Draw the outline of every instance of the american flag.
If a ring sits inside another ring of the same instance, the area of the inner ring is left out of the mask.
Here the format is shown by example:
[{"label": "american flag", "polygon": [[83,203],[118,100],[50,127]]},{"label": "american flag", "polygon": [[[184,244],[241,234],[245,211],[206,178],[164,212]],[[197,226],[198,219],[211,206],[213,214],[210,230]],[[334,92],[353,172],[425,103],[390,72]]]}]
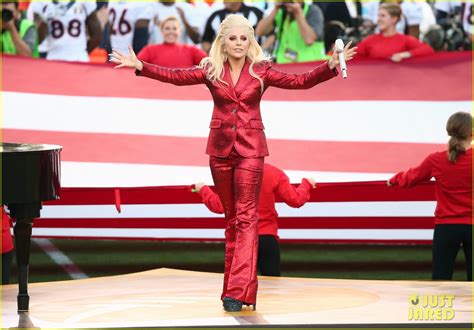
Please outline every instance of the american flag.
[{"label": "american flag", "polygon": [[[212,185],[207,157],[204,153],[212,111],[212,100],[205,86],[178,87],[135,76],[131,70],[115,70],[108,65],[56,62],[3,56],[3,124],[2,129],[3,141],[58,144],[62,146],[62,187],[83,188],[84,193],[95,187],[109,191],[115,197],[115,188],[179,186],[185,187],[200,180]],[[445,148],[447,138],[444,128],[447,118],[456,111],[469,111],[472,107],[471,52],[437,54],[432,57],[393,63],[386,61],[358,60],[349,63],[348,81],[337,77],[310,90],[296,91],[269,89],[264,96],[261,108],[270,154],[267,161],[283,169],[295,183],[310,175],[318,182],[351,182],[385,180],[395,172],[417,164],[429,153]],[[369,234],[368,228],[382,229],[384,224],[356,222],[358,217],[387,219],[394,218],[432,218],[435,202],[424,199],[358,201],[355,194],[352,201],[321,202],[313,198],[311,203],[296,211],[278,204],[283,229],[286,218],[306,224],[301,229],[320,229],[309,236],[303,230],[294,235],[281,230],[282,239],[311,240],[370,240],[370,236],[395,240],[430,240],[432,224],[423,223],[424,234],[411,236],[404,232],[379,237],[380,232]],[[62,219],[62,225],[55,221],[58,228],[66,229],[65,219],[162,219],[163,207],[172,207],[155,200],[149,204],[124,202],[122,213],[118,214],[114,207],[105,213],[91,206],[96,203],[85,194],[81,205],[65,205],[66,200],[45,207],[42,214],[44,225],[50,219]],[[182,206],[175,209],[174,217],[184,219],[206,219],[215,217],[194,199],[189,210]],[[352,231],[335,233],[322,232],[323,228],[307,219],[346,218],[338,229]],[[199,234],[180,237],[164,234],[152,237],[129,234],[133,238],[181,238],[214,239],[213,235]],[[302,72],[311,69],[315,64],[296,64],[279,67],[283,71]],[[81,233],[80,237],[104,237],[108,235]],[[357,237],[354,228],[366,229],[366,234]],[[134,223],[128,220],[126,228],[132,228]],[[354,219],[353,224],[348,226],[347,219]],[[224,225],[217,220],[216,229]],[[182,223],[177,229],[185,228],[187,224]],[[64,230],[60,236],[69,236]]]}]

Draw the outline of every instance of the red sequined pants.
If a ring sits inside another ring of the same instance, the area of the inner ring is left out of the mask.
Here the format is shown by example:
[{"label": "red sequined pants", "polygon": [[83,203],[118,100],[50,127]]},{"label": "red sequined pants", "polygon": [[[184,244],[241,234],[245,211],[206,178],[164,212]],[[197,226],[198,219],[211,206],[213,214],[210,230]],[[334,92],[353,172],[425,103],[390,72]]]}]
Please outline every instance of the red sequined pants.
[{"label": "red sequined pants", "polygon": [[255,304],[258,286],[257,277],[258,231],[257,205],[263,174],[264,158],[243,158],[233,149],[227,158],[210,157],[210,167],[217,193],[224,207],[226,222],[225,236],[226,240],[225,255],[225,268],[223,290],[221,298],[230,297],[249,304]]}]

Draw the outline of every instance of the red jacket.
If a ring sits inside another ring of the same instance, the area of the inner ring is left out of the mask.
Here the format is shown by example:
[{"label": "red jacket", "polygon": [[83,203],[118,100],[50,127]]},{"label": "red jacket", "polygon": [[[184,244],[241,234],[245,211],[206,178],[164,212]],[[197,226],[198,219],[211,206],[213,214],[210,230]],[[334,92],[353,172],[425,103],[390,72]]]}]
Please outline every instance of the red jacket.
[{"label": "red jacket", "polygon": [[390,59],[393,54],[402,52],[409,51],[413,57],[424,56],[434,54],[434,50],[428,45],[411,36],[397,33],[394,36],[386,37],[379,33],[369,36],[358,44],[357,55],[359,57],[361,56],[376,59]]},{"label": "red jacket", "polygon": [[429,155],[419,166],[411,168],[404,172],[400,172],[390,179],[390,183],[403,187],[410,187],[416,185],[417,183],[429,181],[433,176],[436,180],[435,188],[437,204],[435,212],[435,224],[472,224],[472,148],[465,152],[467,153],[459,155],[456,163],[451,163],[447,157],[447,151],[436,152]]},{"label": "red jacket", "polygon": [[2,225],[2,254],[5,253],[12,251],[14,248],[12,237],[10,229],[11,227],[10,222],[10,218],[6,213],[2,205],[2,219],[1,217]]},{"label": "red jacket", "polygon": [[184,44],[180,44],[178,43],[174,44],[162,43],[164,44],[146,45],[137,56],[140,60],[165,67],[174,68],[188,68],[199,64],[201,60],[207,56],[206,52],[195,46]]},{"label": "red jacket", "polygon": [[[260,102],[262,95],[260,81],[251,76],[249,71],[250,63],[246,62],[242,70],[240,78],[234,88],[228,64],[224,64],[224,75],[223,79],[226,83],[217,82],[213,84],[206,77],[206,70],[198,67],[187,69],[169,69],[143,62],[143,70],[135,73],[139,75],[178,85],[185,85],[206,84],[212,94],[214,105],[206,153],[212,156],[221,157],[227,157],[234,146],[242,157],[251,158],[269,156],[260,109]],[[306,73],[302,74],[292,74],[284,73],[273,68],[271,62],[262,62],[254,66],[254,72],[263,80],[265,89],[271,86],[288,89],[308,89],[337,75],[337,71],[329,69],[327,62]]]},{"label": "red jacket", "polygon": [[[259,235],[272,235],[277,237],[278,225],[277,221],[278,214],[275,208],[275,199],[279,198],[291,207],[298,208],[304,205],[310,198],[311,183],[307,180],[303,179],[300,185],[296,188],[290,184],[288,176],[281,170],[269,164],[264,164],[264,171],[257,212],[258,218],[258,231]],[[199,193],[202,198],[203,202],[211,212],[222,214],[224,211],[222,204],[217,194],[212,191],[208,186],[204,186]]]}]

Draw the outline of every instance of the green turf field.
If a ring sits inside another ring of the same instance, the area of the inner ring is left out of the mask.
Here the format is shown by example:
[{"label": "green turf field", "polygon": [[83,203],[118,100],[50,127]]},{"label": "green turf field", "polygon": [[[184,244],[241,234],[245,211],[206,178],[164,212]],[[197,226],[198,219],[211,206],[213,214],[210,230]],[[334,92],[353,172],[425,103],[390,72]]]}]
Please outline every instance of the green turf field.
[{"label": "green turf field", "polygon": [[[431,246],[419,245],[415,246],[399,245],[392,246],[384,245],[342,245],[320,244],[282,244],[282,275],[294,277],[326,278],[408,280],[429,280],[431,276]],[[92,277],[124,274],[149,270],[164,267],[169,268],[213,272],[223,272],[224,243],[163,242],[149,241],[105,241],[77,240],[50,240],[54,245],[74,262],[87,276]],[[30,265],[30,282],[38,282],[70,279],[67,273],[59,266],[34,243],[32,243]],[[465,269],[464,255],[460,252],[457,259],[454,280],[465,280]],[[13,266],[11,282],[16,284],[16,266]]]}]

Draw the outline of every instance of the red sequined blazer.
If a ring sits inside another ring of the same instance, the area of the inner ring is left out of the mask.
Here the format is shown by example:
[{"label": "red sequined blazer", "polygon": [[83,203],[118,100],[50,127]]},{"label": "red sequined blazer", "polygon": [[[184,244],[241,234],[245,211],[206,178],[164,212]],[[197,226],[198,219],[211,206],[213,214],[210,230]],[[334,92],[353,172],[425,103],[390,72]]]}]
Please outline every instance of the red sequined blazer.
[{"label": "red sequined blazer", "polygon": [[[260,110],[260,103],[262,96],[261,85],[258,79],[251,76],[249,71],[250,63],[246,61],[236,86],[233,85],[228,64],[224,64],[224,75],[223,79],[226,83],[219,82],[213,83],[206,78],[206,69],[196,67],[188,69],[170,69],[143,62],[143,70],[135,72],[138,75],[177,85],[185,85],[206,84],[212,95],[214,102],[214,106],[206,152],[209,155],[219,157],[227,157],[234,146],[241,156],[247,158],[263,157],[269,155]],[[330,70],[326,62],[310,71],[302,74],[288,74],[275,69],[270,62],[263,62],[254,65],[254,71],[263,81],[265,90],[271,86],[287,89],[308,89],[337,75],[337,70]]]}]

